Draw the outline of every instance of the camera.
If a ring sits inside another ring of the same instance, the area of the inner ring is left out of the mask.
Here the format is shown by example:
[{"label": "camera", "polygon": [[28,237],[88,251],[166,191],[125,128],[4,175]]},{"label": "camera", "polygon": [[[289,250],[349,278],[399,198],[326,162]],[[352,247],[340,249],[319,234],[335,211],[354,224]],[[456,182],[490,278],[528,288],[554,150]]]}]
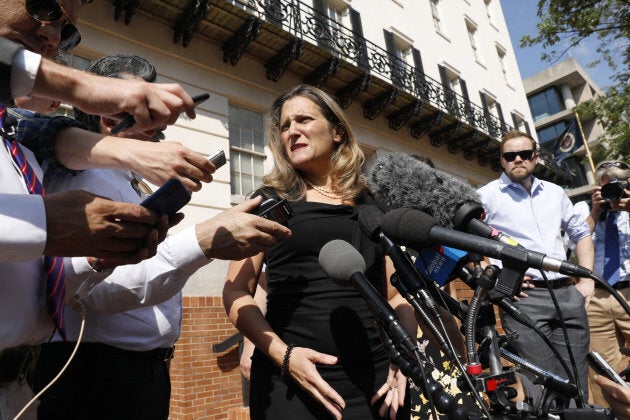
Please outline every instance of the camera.
[{"label": "camera", "polygon": [[609,182],[601,187],[601,194],[602,198],[608,201],[615,202],[620,200],[624,195],[624,189],[627,189],[629,185],[627,181],[619,180],[613,177]]}]

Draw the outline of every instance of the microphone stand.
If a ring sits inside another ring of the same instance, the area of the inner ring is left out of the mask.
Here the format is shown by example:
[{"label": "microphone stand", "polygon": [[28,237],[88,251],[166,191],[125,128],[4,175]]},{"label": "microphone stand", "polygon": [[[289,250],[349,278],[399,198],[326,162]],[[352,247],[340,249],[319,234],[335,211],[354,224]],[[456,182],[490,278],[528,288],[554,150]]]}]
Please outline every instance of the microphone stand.
[{"label": "microphone stand", "polygon": [[427,375],[422,366],[421,357],[419,350],[415,351],[416,360],[412,360],[401,352],[398,345],[392,339],[386,329],[381,327],[379,331],[384,345],[389,354],[390,362],[398,366],[402,373],[409,378],[418,386],[421,388],[424,395],[430,402],[433,411],[438,411],[442,414],[447,415],[449,419],[456,420],[473,420],[482,419],[482,417],[474,413],[469,412],[467,408],[458,405],[456,400],[449,394],[445,392],[443,388],[431,375]]}]

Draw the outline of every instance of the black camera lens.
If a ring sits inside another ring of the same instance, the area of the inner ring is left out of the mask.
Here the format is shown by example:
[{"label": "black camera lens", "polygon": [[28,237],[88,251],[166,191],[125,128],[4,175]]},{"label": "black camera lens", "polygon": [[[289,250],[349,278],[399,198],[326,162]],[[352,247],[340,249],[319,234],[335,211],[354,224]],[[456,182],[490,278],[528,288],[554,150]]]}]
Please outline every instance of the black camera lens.
[{"label": "black camera lens", "polygon": [[615,202],[620,200],[624,195],[624,189],[628,188],[628,181],[621,181],[613,178],[608,183],[603,185],[601,189],[601,194],[602,198],[606,200]]}]

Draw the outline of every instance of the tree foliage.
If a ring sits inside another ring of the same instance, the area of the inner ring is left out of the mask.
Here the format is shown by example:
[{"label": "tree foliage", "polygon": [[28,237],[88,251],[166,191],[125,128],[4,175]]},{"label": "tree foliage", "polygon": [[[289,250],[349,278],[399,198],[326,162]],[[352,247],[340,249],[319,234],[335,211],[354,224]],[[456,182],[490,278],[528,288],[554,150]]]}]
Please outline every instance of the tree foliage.
[{"label": "tree foliage", "polygon": [[585,118],[597,118],[602,122],[605,131],[601,140],[606,146],[601,152],[607,157],[626,159],[630,158],[630,122],[628,116],[630,105],[630,88],[627,84],[630,80],[630,1],[614,0],[538,0],[538,12],[539,22],[537,26],[538,33],[534,36],[525,35],[519,44],[523,47],[539,44],[548,52],[542,54],[541,59],[548,61],[556,61],[587,38],[596,38],[598,46],[596,50],[599,55],[609,66],[613,70],[612,85],[606,88],[604,96],[579,105],[576,110]]}]

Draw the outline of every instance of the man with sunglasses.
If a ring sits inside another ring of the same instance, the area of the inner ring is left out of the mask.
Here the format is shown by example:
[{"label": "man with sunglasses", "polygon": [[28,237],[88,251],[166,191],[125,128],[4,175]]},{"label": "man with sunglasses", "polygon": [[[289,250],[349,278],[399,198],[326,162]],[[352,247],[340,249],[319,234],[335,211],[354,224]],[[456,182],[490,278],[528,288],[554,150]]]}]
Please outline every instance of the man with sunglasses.
[{"label": "man with sunglasses", "polygon": [[[561,260],[566,258],[561,232],[565,232],[576,245],[576,252],[579,264],[589,269],[593,267],[593,244],[588,226],[575,210],[570,200],[561,187],[549,182],[540,180],[533,175],[538,159],[535,140],[527,134],[515,130],[504,134],[500,148],[501,154],[500,161],[504,171],[498,179],[478,189],[486,214],[485,222],[513,238],[524,247]],[[540,270],[527,269],[523,279],[523,291],[514,304],[521,310],[529,315],[557,348],[568,366],[572,366],[567,349],[569,344],[577,366],[580,390],[586,402],[588,394],[588,372],[586,358],[589,348],[589,333],[586,309],[594,288],[593,281],[587,278],[573,279],[551,272],[544,273],[557,298],[563,318],[567,326],[569,343],[565,343],[557,312]],[[512,343],[522,355],[536,365],[565,378],[567,373],[544,341],[531,329],[524,326],[502,313],[502,325],[508,331],[519,333]],[[500,266],[502,262],[491,260]]]},{"label": "man with sunglasses", "polygon": [[[612,287],[617,290],[620,296],[630,303],[630,223],[629,219],[630,203],[630,192],[626,184],[630,179],[630,165],[621,161],[605,161],[597,166],[595,177],[598,186],[593,189],[590,206],[588,202],[584,201],[576,204],[576,208],[583,209],[594,240],[595,250],[594,272],[600,276]],[[598,352],[615,370],[622,371],[628,364],[629,358],[623,355],[619,348],[630,342],[630,317],[607,289],[596,283],[594,293],[588,308],[588,314],[591,339],[590,350]],[[608,406],[599,386],[594,382],[595,371],[591,371],[591,390],[594,403],[603,406]],[[611,191],[615,193],[611,197],[606,191],[602,192],[602,188],[607,189],[612,187]]]}]

